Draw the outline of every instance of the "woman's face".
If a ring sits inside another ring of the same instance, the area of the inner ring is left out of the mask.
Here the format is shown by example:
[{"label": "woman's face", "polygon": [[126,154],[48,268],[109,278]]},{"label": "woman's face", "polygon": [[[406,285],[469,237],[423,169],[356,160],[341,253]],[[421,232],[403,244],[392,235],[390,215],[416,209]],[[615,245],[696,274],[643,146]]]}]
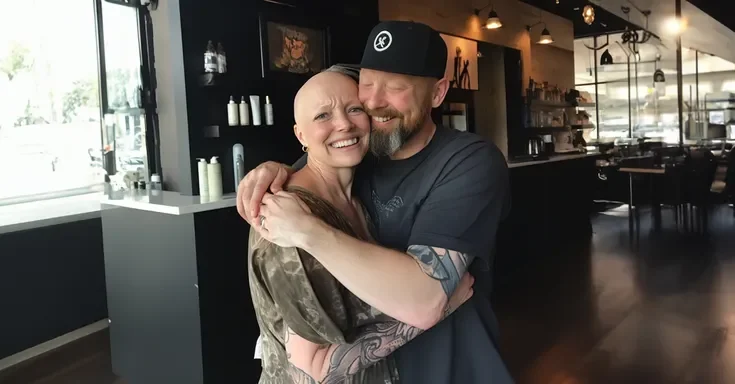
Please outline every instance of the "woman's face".
[{"label": "woman's face", "polygon": [[295,133],[301,144],[307,147],[309,159],[322,165],[336,168],[353,167],[361,162],[369,147],[370,121],[359,100],[357,83],[342,74],[325,72],[315,76],[300,90],[295,102],[296,125],[294,127]]}]

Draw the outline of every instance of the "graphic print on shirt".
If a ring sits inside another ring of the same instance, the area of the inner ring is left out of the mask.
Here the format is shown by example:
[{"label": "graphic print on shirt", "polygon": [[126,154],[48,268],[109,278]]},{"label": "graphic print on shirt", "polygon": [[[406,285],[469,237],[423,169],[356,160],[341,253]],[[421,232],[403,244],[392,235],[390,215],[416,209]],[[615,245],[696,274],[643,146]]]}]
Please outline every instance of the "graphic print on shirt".
[{"label": "graphic print on shirt", "polygon": [[383,204],[375,191],[373,189],[372,194],[372,200],[378,215],[378,222],[383,218],[388,218],[392,212],[403,207],[404,203],[402,198],[399,196],[395,196],[390,199],[387,203]]}]

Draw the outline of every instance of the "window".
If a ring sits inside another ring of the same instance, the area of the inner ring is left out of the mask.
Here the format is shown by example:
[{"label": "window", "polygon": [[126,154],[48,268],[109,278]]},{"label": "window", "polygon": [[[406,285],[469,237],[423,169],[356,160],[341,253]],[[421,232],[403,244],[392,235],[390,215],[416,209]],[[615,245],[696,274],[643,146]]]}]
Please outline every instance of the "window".
[{"label": "window", "polygon": [[91,151],[101,146],[99,89],[94,8],[93,1],[62,2],[51,0],[0,0],[0,74],[0,179],[0,201],[90,187],[103,181],[101,165],[94,162]]},{"label": "window", "polygon": [[[58,1],[54,0],[0,0],[0,74],[0,190],[0,205],[87,192],[103,183],[106,170],[127,170],[146,169],[145,132],[145,116],[140,98],[141,74],[137,9],[95,0]],[[104,49],[98,49],[98,31],[96,21],[104,19]],[[100,74],[99,63],[107,64]]]}]

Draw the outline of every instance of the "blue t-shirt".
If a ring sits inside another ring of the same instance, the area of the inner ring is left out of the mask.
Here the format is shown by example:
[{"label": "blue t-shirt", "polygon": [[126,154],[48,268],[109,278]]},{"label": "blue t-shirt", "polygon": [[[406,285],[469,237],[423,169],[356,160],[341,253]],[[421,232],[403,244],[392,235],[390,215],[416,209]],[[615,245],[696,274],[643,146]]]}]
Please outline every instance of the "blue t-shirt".
[{"label": "blue t-shirt", "polygon": [[437,126],[436,132],[430,143],[416,155],[404,160],[378,159],[368,155],[358,168],[355,181],[355,191],[369,211],[377,233],[376,239],[381,245],[405,252],[411,244],[444,248],[473,255],[475,259],[469,269],[475,280],[473,298],[447,318],[394,353],[402,383],[414,384],[437,384],[512,383],[511,378],[499,355],[497,346],[498,332],[496,319],[490,304],[496,232],[500,223],[510,210],[510,193],[508,168],[504,157],[497,147],[474,134]]}]

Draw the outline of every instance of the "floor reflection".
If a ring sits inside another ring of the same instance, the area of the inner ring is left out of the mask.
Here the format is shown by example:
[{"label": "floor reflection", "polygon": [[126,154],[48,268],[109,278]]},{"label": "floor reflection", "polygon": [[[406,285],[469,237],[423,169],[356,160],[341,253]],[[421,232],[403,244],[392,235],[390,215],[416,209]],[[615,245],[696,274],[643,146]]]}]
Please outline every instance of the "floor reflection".
[{"label": "floor reflection", "polygon": [[653,230],[647,214],[642,214],[641,227],[637,242],[630,243],[627,218],[619,215],[597,215],[593,220],[594,232],[591,244],[569,245],[568,249],[545,255],[537,255],[512,285],[498,288],[495,301],[502,328],[502,349],[509,367],[520,384],[689,383],[735,383],[735,369],[725,363],[735,361],[735,222],[731,209],[723,207],[712,214],[708,233],[688,233],[665,224],[674,220],[664,213],[662,230]]}]

